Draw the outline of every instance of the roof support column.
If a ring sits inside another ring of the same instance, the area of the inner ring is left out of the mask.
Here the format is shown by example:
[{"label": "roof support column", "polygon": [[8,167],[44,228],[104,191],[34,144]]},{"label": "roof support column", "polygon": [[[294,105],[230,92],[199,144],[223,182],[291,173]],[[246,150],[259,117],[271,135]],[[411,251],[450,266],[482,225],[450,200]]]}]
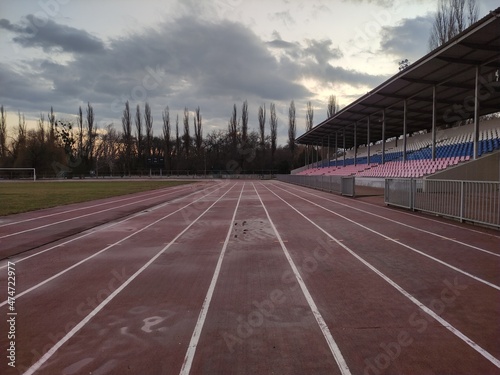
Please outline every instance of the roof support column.
[{"label": "roof support column", "polygon": [[476,160],[479,156],[479,104],[480,106],[479,97],[479,82],[480,66],[477,64],[475,72],[475,82],[474,105],[474,119],[473,142],[473,159]]},{"label": "roof support column", "polygon": [[433,85],[433,89],[432,110],[432,146],[431,144],[432,150],[432,161],[435,161],[436,157],[436,85]]},{"label": "roof support column", "polygon": [[346,162],[346,128],[344,128],[343,133],[343,165],[345,168]]},{"label": "roof support column", "polygon": [[354,125],[354,164],[356,167],[357,163],[357,122],[355,122]]},{"label": "roof support column", "polygon": [[385,153],[386,143],[385,132],[386,128],[385,119],[385,110],[386,109],[382,110],[382,160],[382,164],[385,164]]},{"label": "roof support column", "polygon": [[325,164],[325,158],[326,160],[325,151],[325,138],[323,137],[321,141],[321,151],[320,155],[321,157],[321,164],[324,168]]},{"label": "roof support column", "polygon": [[330,165],[330,135],[328,135],[328,145],[327,154],[328,164],[328,168]]},{"label": "roof support column", "polygon": [[368,116],[367,119],[367,162],[369,166],[370,164],[370,116]]},{"label": "roof support column", "polygon": [[335,165],[337,168],[338,154],[338,133],[336,130],[335,135]]},{"label": "roof support column", "polygon": [[307,170],[307,151],[308,145],[305,145],[304,152],[304,165],[306,168]]},{"label": "roof support column", "polygon": [[404,103],[403,117],[404,115],[403,122],[403,162],[406,163],[407,159],[407,99],[404,99]]}]

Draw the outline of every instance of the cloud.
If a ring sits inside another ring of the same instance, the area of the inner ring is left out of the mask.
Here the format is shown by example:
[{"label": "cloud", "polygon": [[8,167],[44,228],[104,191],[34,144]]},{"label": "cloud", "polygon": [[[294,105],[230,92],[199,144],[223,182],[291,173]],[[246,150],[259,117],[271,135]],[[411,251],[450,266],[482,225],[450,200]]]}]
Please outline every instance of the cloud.
[{"label": "cloud", "polygon": [[41,47],[45,52],[55,51],[75,53],[95,53],[102,52],[105,47],[102,41],[83,30],[76,29],[72,27],[58,24],[50,19],[45,20],[29,14],[20,24],[13,24],[9,21],[5,19],[0,19],[0,27],[15,34],[13,41],[24,47]]},{"label": "cloud", "polygon": [[286,26],[290,26],[296,24],[296,23],[295,19],[291,16],[290,10],[286,10],[288,11],[276,12],[270,16],[271,21],[280,21]]},{"label": "cloud", "polygon": [[412,62],[417,60],[428,52],[428,40],[433,20],[432,14],[425,16],[421,16],[414,18],[409,18],[403,19],[397,26],[383,26],[381,33],[381,52],[391,54],[399,58],[408,58]]},{"label": "cloud", "polygon": [[273,32],[274,40],[265,43],[271,48],[279,51],[281,70],[285,72],[287,76],[309,78],[324,83],[325,86],[334,83],[343,83],[351,85],[355,87],[370,86],[374,86],[379,84],[388,77],[368,74],[354,70],[332,65],[334,60],[340,59],[343,55],[342,51],[338,48],[333,47],[333,41],[329,39],[316,40],[314,39],[307,39],[304,44],[282,40],[278,32]]},{"label": "cloud", "polygon": [[385,8],[392,8],[400,6],[405,4],[405,3],[409,4],[422,3],[435,3],[435,0],[342,0],[342,1],[347,3],[364,4],[364,3],[368,4],[372,4]]},{"label": "cloud", "polygon": [[[226,127],[232,104],[248,100],[251,112],[250,121],[256,122],[256,113],[258,106],[271,101],[276,103],[277,108],[285,108],[292,99],[297,103],[306,102],[315,95],[302,83],[304,78],[311,78],[322,84],[343,83],[357,87],[372,86],[381,82],[382,77],[333,66],[334,61],[341,57],[342,53],[330,39],[309,39],[302,42],[284,41],[276,31],[271,41],[265,42],[248,27],[229,21],[212,22],[198,18],[182,17],[144,30],[108,40],[106,44],[84,31],[50,21],[34,35],[26,33],[26,25],[16,24],[1,19],[0,27],[14,33],[17,42],[26,47],[38,46],[47,51],[57,50],[72,53],[72,59],[62,62],[55,59],[53,54],[47,52],[45,57],[26,61],[21,65],[0,64],[0,79],[2,86],[0,102],[10,109],[36,114],[53,106],[56,111],[69,114],[74,113],[88,102],[93,105],[97,118],[119,124],[125,101],[129,100],[132,108],[147,101],[152,107],[156,132],[160,132],[161,112],[168,104],[174,117],[186,107],[192,109],[200,105],[207,127]],[[55,35],[56,30],[62,35]]]}]

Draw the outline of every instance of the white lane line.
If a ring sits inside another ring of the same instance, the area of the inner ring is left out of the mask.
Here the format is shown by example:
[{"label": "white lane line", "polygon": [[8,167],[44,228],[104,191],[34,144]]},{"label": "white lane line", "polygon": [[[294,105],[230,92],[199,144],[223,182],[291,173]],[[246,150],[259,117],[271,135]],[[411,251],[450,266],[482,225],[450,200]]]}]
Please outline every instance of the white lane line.
[{"label": "white lane line", "polygon": [[[122,243],[128,239],[140,233],[161,221],[169,217],[191,205],[213,193],[213,192],[208,193],[210,194],[205,195],[174,211],[149,224],[141,229],[136,231],[114,243],[109,245],[97,252],[64,269],[56,274],[33,286],[20,293],[15,294],[17,299],[29,293],[43,285],[57,278],[75,268],[99,255],[104,252]],[[7,304],[8,300],[4,300],[0,305],[1,307]]]},{"label": "white lane line", "polygon": [[[500,238],[500,236],[490,233],[481,231],[465,226],[460,226],[443,220],[441,221],[422,216],[420,216],[404,211],[397,211],[398,213],[412,218],[436,223],[456,228],[461,230],[465,230],[487,236],[495,237],[496,238]],[[369,206],[378,209],[382,209],[394,213],[394,209],[378,205],[368,202],[361,201],[357,200],[356,203]],[[279,183],[289,187],[291,184],[286,183],[279,181]],[[295,189],[302,192],[306,192],[305,190]]]},{"label": "white lane line", "polygon": [[223,260],[231,235],[233,229],[233,225],[243,192],[245,184],[244,182],[229,226],[228,232],[221,251],[210,285],[205,298],[195,327],[188,347],[180,373],[181,375],[185,375],[189,374],[196,351],[199,340],[210,305],[218,278]]},{"label": "white lane line", "polygon": [[434,312],[391,279],[369,263],[340,241],[338,240],[314,222],[301,212],[286,201],[264,185],[263,186],[314,226],[334,241],[367,267],[375,273],[418,307],[437,321],[445,328],[451,332],[481,355],[492,363],[498,368],[500,368],[500,360],[495,357],[476,343],[475,342]]},{"label": "white lane line", "polygon": [[[332,199],[327,198],[301,189],[293,189],[324,200],[352,209],[362,212],[364,214],[368,214],[387,221],[419,231],[428,234],[435,236],[442,239],[457,243],[464,246],[480,251],[484,252],[497,257],[500,257],[500,254],[496,253],[490,251],[467,243],[429,231],[407,224],[367,211],[357,208],[351,205],[344,204]],[[278,186],[276,187],[286,191],[288,191]]]},{"label": "white lane line", "polygon": [[[136,217],[145,214],[141,211],[128,217],[123,220],[113,223],[109,225],[104,224],[97,229],[85,234],[71,239],[62,243],[53,246],[30,255],[19,259],[14,260],[17,264],[31,258],[42,254],[85,237],[95,234],[113,227],[113,226],[121,224]],[[211,191],[207,188],[193,192],[185,196],[180,197],[168,202],[148,208],[151,212],[161,208],[167,205],[173,204],[190,196],[201,192],[208,191],[212,193],[220,189],[216,184],[213,191]],[[0,267],[2,269],[7,267],[7,263]],[[9,259],[15,259],[13,254]],[[175,191],[179,193],[179,190]]]},{"label": "white lane line", "polygon": [[204,211],[161,250],[146,263],[112,293],[73,328],[50,349],[35,363],[23,374],[26,375],[31,375],[40,368],[43,364],[49,360],[56,351],[76,334],[81,329],[96,315],[117,295],[135,279],[159,257],[177,240],[184,234],[203,216],[229,192],[237,184],[234,184],[220,197]]},{"label": "white lane line", "polygon": [[343,375],[350,375],[351,373],[345,360],[343,357],[341,352],[319,310],[314,301],[301,276],[286,247],[265,206],[254,184],[252,183],[261,204],[265,212],[271,226],[272,227],[291,268],[304,295],[323,335],[326,340],[332,354],[340,370]]},{"label": "white lane line", "polygon": [[387,240],[391,241],[412,251],[430,259],[442,265],[482,283],[495,289],[500,291],[500,286],[487,281],[450,264],[445,262],[422,251],[421,251],[390,237],[346,217],[322,206],[316,203],[284,189],[278,188],[289,194],[296,197],[333,214],[339,217],[364,229],[380,236]]},{"label": "white lane line", "polygon": [[123,205],[102,210],[74,217],[68,219],[62,220],[37,227],[32,228],[17,232],[12,233],[7,235],[0,236],[0,239],[6,238],[14,236],[41,229],[59,224],[90,216],[109,211],[144,202],[149,200],[158,198],[166,196],[172,193],[168,193],[158,196],[156,196],[144,199],[137,202],[133,202],[129,203]]},{"label": "white lane line", "polygon": [[[114,204],[124,201],[138,198],[142,198],[157,193],[162,193],[170,188],[165,188],[163,189],[159,189],[152,192],[145,192],[139,196],[129,197],[121,199],[113,200],[114,201],[104,202],[84,207],[80,207],[69,210],[54,213],[35,217],[27,219],[11,222],[4,224],[0,225],[0,228],[13,225],[27,222],[40,219],[64,214],[96,207],[105,205]],[[104,199],[112,199],[113,197],[103,198]],[[89,203],[87,202],[80,202],[83,203]],[[182,186],[181,189],[175,191],[182,190]]]}]

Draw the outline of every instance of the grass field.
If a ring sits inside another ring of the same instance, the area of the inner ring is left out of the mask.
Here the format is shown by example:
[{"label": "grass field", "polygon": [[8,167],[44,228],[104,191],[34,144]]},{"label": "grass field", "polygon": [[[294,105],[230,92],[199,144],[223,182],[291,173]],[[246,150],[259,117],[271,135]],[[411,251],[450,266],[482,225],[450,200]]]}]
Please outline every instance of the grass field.
[{"label": "grass field", "polygon": [[186,184],[192,182],[174,181],[61,181],[57,182],[10,182],[0,183],[0,216],[30,211],[62,205],[87,201],[98,199],[175,186]]}]

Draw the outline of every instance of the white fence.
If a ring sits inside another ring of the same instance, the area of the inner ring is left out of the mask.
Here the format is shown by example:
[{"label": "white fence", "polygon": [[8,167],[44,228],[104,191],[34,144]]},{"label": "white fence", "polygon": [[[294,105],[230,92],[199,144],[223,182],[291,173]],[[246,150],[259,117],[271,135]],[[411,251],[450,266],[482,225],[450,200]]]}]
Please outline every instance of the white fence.
[{"label": "white fence", "polygon": [[441,180],[403,179],[386,179],[385,186],[385,204],[393,205],[459,219],[461,221],[466,221],[500,227],[500,182]]},{"label": "white fence", "polygon": [[355,177],[331,176],[316,176],[294,175],[277,175],[277,180],[294,184],[312,188],[351,197],[355,196]]}]

